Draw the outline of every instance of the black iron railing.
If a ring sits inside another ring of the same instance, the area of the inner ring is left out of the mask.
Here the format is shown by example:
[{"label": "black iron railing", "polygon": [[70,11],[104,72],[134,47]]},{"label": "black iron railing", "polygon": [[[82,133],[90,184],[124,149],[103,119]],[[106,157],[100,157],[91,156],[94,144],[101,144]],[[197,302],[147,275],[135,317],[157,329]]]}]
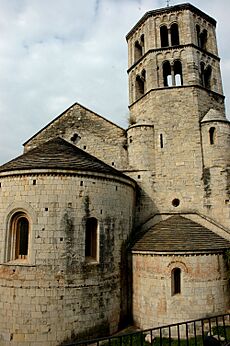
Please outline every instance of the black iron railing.
[{"label": "black iron railing", "polygon": [[208,317],[201,319],[188,321],[154,328],[145,330],[108,337],[75,342],[67,344],[69,346],[121,346],[171,346],[216,346],[221,345],[230,346],[230,314],[225,314],[216,316]]}]

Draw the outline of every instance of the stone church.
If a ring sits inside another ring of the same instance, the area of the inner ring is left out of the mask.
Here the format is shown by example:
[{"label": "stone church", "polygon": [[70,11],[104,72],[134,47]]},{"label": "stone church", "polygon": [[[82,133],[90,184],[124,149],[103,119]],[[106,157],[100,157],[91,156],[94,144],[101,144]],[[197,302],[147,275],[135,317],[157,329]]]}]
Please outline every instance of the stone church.
[{"label": "stone church", "polygon": [[230,124],[225,115],[224,99],[215,31],[216,21],[192,5],[187,3],[146,12],[127,35],[130,121],[126,130],[77,103],[73,105],[24,143],[24,154],[0,166],[0,345],[56,346],[67,340],[114,333],[128,323],[145,328],[224,313],[229,309],[230,296],[228,270],[225,260],[230,244]]}]

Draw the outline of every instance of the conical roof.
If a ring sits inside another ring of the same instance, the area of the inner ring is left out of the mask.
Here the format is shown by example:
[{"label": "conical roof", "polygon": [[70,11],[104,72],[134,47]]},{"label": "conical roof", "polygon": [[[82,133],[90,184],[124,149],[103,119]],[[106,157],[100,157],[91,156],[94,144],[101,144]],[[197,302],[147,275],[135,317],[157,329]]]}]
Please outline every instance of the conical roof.
[{"label": "conical roof", "polygon": [[8,162],[0,167],[0,172],[12,171],[19,170],[42,169],[59,169],[79,171],[86,171],[109,174],[117,176],[122,176],[127,179],[131,179],[127,177],[117,170],[113,168],[91,155],[73,145],[61,138],[57,137],[48,141],[33,149]]},{"label": "conical roof", "polygon": [[230,242],[216,234],[210,230],[191,220],[178,215],[176,215],[160,222],[149,229],[135,244],[132,249],[136,251],[172,252],[200,252],[218,251],[230,248]]},{"label": "conical roof", "polygon": [[218,110],[214,109],[211,108],[205,115],[201,121],[201,123],[215,121],[228,122],[227,118],[226,118],[224,113]]}]

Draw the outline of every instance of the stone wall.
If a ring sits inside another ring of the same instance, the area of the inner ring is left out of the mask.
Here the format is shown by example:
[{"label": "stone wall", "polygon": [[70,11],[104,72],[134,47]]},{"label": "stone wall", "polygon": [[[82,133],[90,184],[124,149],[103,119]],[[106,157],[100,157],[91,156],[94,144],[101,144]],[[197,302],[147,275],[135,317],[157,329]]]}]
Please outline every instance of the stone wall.
[{"label": "stone wall", "polygon": [[[134,185],[127,179],[113,177],[101,174],[84,174],[79,175],[75,173],[49,171],[30,174],[19,172],[1,174],[0,203],[0,216],[1,220],[0,231],[1,236],[0,257],[1,261],[0,270],[0,345],[53,346],[68,338],[108,334],[116,331],[121,320],[127,315],[128,303],[126,298],[127,282],[125,274],[125,247],[126,241],[132,228],[134,197]],[[7,248],[13,246],[9,235],[12,216],[19,211],[25,212],[30,220],[29,249],[28,260],[21,260],[7,261]],[[99,261],[86,261],[85,252],[85,224],[88,217],[96,217],[99,224]]]},{"label": "stone wall", "polygon": [[[155,254],[143,254],[137,252],[133,254],[133,316],[135,325],[141,328],[152,328],[156,326],[165,325],[188,320],[201,318],[210,315],[225,313],[229,307],[229,289],[226,270],[222,254],[191,254],[186,256],[174,255],[163,256]],[[181,293],[172,295],[171,271],[176,267],[181,269]]]},{"label": "stone wall", "polygon": [[55,137],[60,137],[102,160],[111,166],[113,166],[118,169],[125,168],[127,159],[125,130],[116,125],[95,113],[78,104],[75,104],[68,109],[50,123],[43,129],[36,134],[24,144],[25,148],[25,152],[39,145],[45,141],[47,141]]}]

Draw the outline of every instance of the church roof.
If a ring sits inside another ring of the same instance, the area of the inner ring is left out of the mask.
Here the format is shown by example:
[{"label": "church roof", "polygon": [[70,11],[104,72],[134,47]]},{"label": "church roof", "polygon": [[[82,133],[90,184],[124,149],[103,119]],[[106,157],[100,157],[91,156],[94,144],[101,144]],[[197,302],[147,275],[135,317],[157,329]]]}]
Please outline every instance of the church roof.
[{"label": "church roof", "polygon": [[197,14],[215,26],[216,26],[216,20],[211,17],[196,7],[192,5],[189,3],[182,3],[184,4],[179,4],[162,8],[157,9],[146,12],[144,15],[129,32],[126,36],[126,39],[128,39],[138,27],[142,25],[144,21],[146,21],[149,17],[153,16],[157,16],[166,13],[176,12],[185,10],[189,10],[194,13]]},{"label": "church roof", "polygon": [[227,118],[225,117],[224,113],[218,110],[214,109],[211,108],[205,115],[201,121],[201,123],[213,121],[215,121],[228,122]]},{"label": "church roof", "polygon": [[29,151],[1,166],[0,167],[0,172],[16,170],[45,169],[60,169],[69,170],[86,171],[102,173],[109,174],[117,176],[122,176],[127,179],[132,180],[132,179],[124,175],[117,170],[111,167],[95,157],[78,148],[72,144],[59,137],[52,139]]},{"label": "church roof", "polygon": [[[75,107],[79,107],[80,109],[88,112],[94,115],[99,119],[100,119],[104,122],[111,125],[112,128],[116,128],[122,130],[120,131],[124,131],[124,129],[116,124],[91,110],[87,108],[79,103],[76,102],[69,107],[59,115],[56,117],[44,127],[41,129],[26,141],[23,145],[25,146],[32,140],[41,133],[52,125],[61,120],[63,116],[65,116],[68,112],[72,111]],[[75,116],[78,116],[79,118],[79,113],[78,115],[77,111]]]},{"label": "church roof", "polygon": [[191,220],[177,215],[175,215],[155,225],[144,234],[135,244],[131,250],[138,251],[169,252],[197,252],[222,251],[225,249],[230,248],[230,242],[216,234],[210,230]]}]

